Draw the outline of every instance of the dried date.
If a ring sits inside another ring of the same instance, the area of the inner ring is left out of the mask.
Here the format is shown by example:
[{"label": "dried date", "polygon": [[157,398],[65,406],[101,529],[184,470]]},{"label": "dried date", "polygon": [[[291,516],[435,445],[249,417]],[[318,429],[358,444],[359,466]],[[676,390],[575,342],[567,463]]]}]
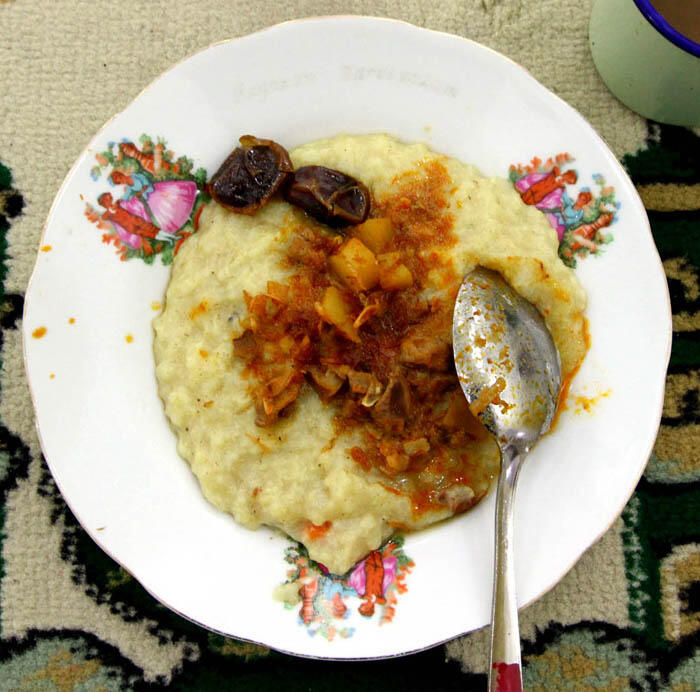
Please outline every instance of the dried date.
[{"label": "dried date", "polygon": [[318,165],[311,165],[297,169],[286,184],[284,190],[285,199],[290,203],[301,208],[312,217],[332,227],[338,228],[363,222],[368,216],[370,208],[370,192],[363,183],[344,173]]},{"label": "dried date", "polygon": [[282,146],[271,140],[257,138],[249,134],[240,138],[240,145],[227,158],[208,183],[207,189],[212,198],[219,204],[236,213],[252,215],[269,200],[294,170],[289,154]]}]

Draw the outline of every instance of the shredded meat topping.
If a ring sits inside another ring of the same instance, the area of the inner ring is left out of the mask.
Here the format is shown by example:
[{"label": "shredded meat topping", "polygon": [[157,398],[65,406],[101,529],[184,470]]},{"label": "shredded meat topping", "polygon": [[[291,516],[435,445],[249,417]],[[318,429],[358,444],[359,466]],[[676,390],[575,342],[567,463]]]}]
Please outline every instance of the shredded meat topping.
[{"label": "shredded meat topping", "polygon": [[259,426],[273,426],[279,417],[292,414],[296,400],[305,387],[312,387],[321,399],[333,408],[336,433],[360,429],[364,443],[347,451],[350,457],[366,472],[376,471],[394,490],[409,488],[415,512],[438,506],[461,512],[477,500],[465,471],[471,445],[486,434],[473,417],[462,394],[452,361],[451,338],[452,313],[459,279],[445,251],[455,243],[446,197],[451,180],[440,162],[429,162],[419,171],[399,178],[394,194],[373,202],[371,219],[351,229],[350,238],[338,236],[310,221],[293,229],[284,262],[293,272],[285,284],[269,282],[265,293],[246,297],[247,314],[241,321],[244,331],[234,342],[234,357],[244,362]]},{"label": "shredded meat topping", "polygon": [[407,426],[412,408],[412,398],[410,388],[406,380],[400,374],[392,376],[383,394],[372,411],[373,418],[380,428],[391,433],[402,433]]}]

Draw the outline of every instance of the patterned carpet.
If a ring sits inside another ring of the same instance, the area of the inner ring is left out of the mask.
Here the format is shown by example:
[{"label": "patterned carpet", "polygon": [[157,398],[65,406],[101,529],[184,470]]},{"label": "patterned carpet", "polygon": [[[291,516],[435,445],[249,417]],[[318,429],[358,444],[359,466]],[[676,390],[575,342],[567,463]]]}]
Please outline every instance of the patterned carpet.
[{"label": "patterned carpet", "polygon": [[[483,631],[403,659],[361,663],[308,661],[209,633],[164,608],[92,542],[68,510],[41,455],[34,432],[21,359],[21,327],[24,286],[35,255],[46,206],[41,195],[53,196],[59,184],[44,192],[45,169],[27,168],[13,143],[18,133],[0,121],[0,331],[2,364],[0,396],[0,691],[168,690],[371,690],[486,689]],[[558,587],[523,613],[524,682],[527,690],[662,690],[692,692],[700,687],[700,137],[693,130],[643,122],[623,130],[614,147],[643,199],[667,276],[672,301],[674,337],[661,430],[645,473],[619,520]],[[619,553],[623,574],[601,577]],[[508,29],[498,25],[493,42],[506,41]],[[18,99],[14,105],[29,114],[30,105]],[[513,3],[493,3],[497,14]],[[645,128],[646,137],[629,134]],[[0,25],[6,7],[0,2]]]}]

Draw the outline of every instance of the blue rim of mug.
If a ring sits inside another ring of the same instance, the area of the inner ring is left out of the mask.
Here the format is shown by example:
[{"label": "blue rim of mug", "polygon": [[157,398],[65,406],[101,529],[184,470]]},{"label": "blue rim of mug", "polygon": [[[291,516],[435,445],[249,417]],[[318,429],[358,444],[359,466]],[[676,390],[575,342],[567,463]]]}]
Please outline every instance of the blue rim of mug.
[{"label": "blue rim of mug", "polygon": [[700,58],[700,45],[678,31],[670,25],[649,0],[634,0],[635,4],[644,16],[652,25],[659,32],[670,41],[680,48],[699,58]]}]

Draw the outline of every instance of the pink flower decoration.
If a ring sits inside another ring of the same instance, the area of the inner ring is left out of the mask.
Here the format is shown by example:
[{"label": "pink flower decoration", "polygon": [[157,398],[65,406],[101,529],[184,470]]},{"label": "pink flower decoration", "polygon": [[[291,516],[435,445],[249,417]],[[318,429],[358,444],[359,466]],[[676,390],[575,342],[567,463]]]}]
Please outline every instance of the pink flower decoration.
[{"label": "pink flower decoration", "polygon": [[155,218],[156,224],[165,231],[173,233],[180,229],[188,220],[192,210],[197,192],[197,186],[195,182],[189,181],[162,181],[154,184],[154,189],[148,197],[147,202]]},{"label": "pink flower decoration", "polygon": [[[557,233],[559,241],[561,241],[566,227],[561,221],[559,216],[553,212],[561,209],[564,191],[564,187],[558,187],[546,196],[535,205],[536,208],[544,212],[547,219],[550,225]],[[548,173],[532,173],[521,178],[514,183],[516,188],[521,194],[529,188],[535,183],[543,179],[549,175]]]},{"label": "pink flower decoration", "polygon": [[121,200],[118,202],[119,206],[133,215],[137,216],[147,221],[151,221],[145,206],[139,197],[133,197],[128,200]]},{"label": "pink flower decoration", "polygon": [[119,224],[112,221],[110,222],[121,241],[132,248],[137,249],[142,246],[142,239],[139,235],[130,233]]},{"label": "pink flower decoration", "polygon": [[393,581],[396,573],[397,563],[397,559],[393,555],[383,559],[384,577],[382,587],[382,593],[385,594],[388,587]]},{"label": "pink flower decoration", "polygon": [[[561,208],[562,204],[562,199],[564,192],[564,186],[557,188],[540,200],[535,206],[542,211],[557,210]],[[531,187],[535,183],[547,177],[550,174],[540,173],[536,173],[525,176],[518,180],[515,184],[516,189],[522,193]]]},{"label": "pink flower decoration", "polygon": [[517,190],[521,193],[525,191],[535,183],[547,177],[550,173],[532,173],[524,176],[520,178],[515,182],[515,186]]},{"label": "pink flower decoration", "polygon": [[[172,233],[180,229],[189,219],[194,203],[197,192],[197,186],[195,182],[189,181],[163,181],[154,184],[153,190],[146,199],[156,225],[163,230]],[[141,198],[135,196],[128,200],[120,200],[119,205],[131,213],[147,221],[152,220]]]},{"label": "pink flower decoration", "polygon": [[[348,585],[356,591],[360,596],[364,595],[366,590],[365,559],[358,563],[348,579]],[[382,594],[385,594],[388,587],[393,581],[396,573],[397,564],[397,560],[395,556],[390,556],[383,558],[382,563],[384,570],[382,585]]]}]

